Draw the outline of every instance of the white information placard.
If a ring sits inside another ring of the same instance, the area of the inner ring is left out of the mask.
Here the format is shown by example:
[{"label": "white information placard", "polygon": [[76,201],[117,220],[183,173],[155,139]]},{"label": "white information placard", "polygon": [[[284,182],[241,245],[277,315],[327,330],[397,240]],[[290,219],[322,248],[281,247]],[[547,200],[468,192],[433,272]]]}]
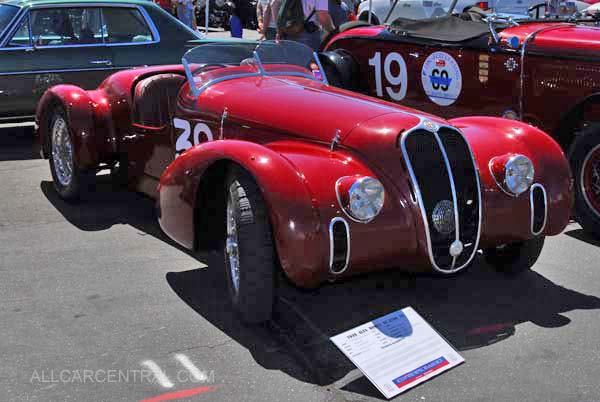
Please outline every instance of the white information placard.
[{"label": "white information placard", "polygon": [[444,339],[410,306],[401,310],[394,312],[330,338],[335,345],[339,348],[388,399],[393,397],[465,361],[452,346]]}]

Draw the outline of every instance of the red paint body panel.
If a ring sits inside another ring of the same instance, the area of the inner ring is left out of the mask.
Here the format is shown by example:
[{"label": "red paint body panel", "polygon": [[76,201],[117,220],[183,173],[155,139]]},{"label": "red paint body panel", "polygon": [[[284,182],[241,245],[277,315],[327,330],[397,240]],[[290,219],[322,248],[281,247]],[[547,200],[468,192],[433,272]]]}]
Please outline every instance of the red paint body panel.
[{"label": "red paint body panel", "polygon": [[[529,191],[515,198],[508,195],[497,186],[489,168],[489,161],[498,155],[517,154],[525,155],[533,162],[535,170],[534,183],[542,183],[547,191],[548,203],[548,220],[544,233],[548,235],[558,235],[569,222],[573,200],[570,170],[566,157],[546,157],[550,155],[563,155],[559,145],[546,134],[535,128],[522,123],[504,119],[484,117],[453,118],[450,122],[462,131],[470,143],[479,166],[480,178],[485,194],[483,198],[485,202],[483,219],[481,244],[485,246],[492,245],[499,241],[506,243],[514,242],[530,233]],[[504,140],[490,143],[490,136]]]},{"label": "red paint body panel", "polygon": [[[383,35],[385,29],[379,27],[350,29],[332,38],[324,50],[344,49],[352,54],[359,67],[359,90],[372,96],[392,101],[385,91],[378,95],[375,83],[375,68],[368,62],[379,52],[383,61],[390,53],[397,53],[405,60],[408,80],[406,96],[398,103],[447,118],[481,115],[499,117],[509,110],[518,114],[523,105],[522,120],[537,126],[557,139],[563,148],[567,150],[573,138],[571,128],[561,128],[572,123],[567,121],[568,115],[590,98],[600,99],[600,70],[598,66],[600,55],[600,28],[578,24],[524,22],[517,26],[500,31],[501,45],[494,45],[491,35],[474,44],[470,42],[449,46],[438,42],[405,38],[396,41],[391,34]],[[422,70],[425,59],[433,53],[439,51],[447,53],[457,61],[462,75],[462,90],[454,103],[448,106],[441,106],[435,103],[426,95],[421,82]],[[521,59],[521,48],[514,50],[507,45],[506,38],[519,37],[520,46],[531,33],[538,33],[527,43],[524,66]],[[600,121],[600,109],[596,107],[585,107],[585,121]],[[521,89],[521,72],[523,68],[523,86]],[[389,85],[395,91],[398,86]],[[383,86],[388,85],[383,77]],[[397,74],[397,66],[392,73]]]},{"label": "red paint body panel", "polygon": [[[334,217],[345,217],[350,227],[351,248],[349,268],[343,276],[401,265],[404,270],[431,270],[425,237],[425,228],[398,142],[399,136],[424,120],[460,126],[473,149],[480,174],[484,211],[482,238],[486,245],[529,239],[529,205],[524,196],[517,199],[502,194],[486,169],[490,159],[508,152],[521,153],[531,157],[539,173],[536,179],[548,189],[552,215],[544,234],[554,234],[565,226],[570,204],[569,172],[562,152],[556,143],[538,130],[514,121],[477,118],[455,120],[450,123],[412,109],[328,86],[306,78],[264,76],[239,78],[213,84],[196,99],[191,98],[187,83],[180,88],[174,114],[166,127],[154,128],[136,124],[133,118],[133,90],[141,79],[156,73],[182,73],[181,68],[168,66],[116,73],[106,80],[98,90],[85,92],[86,98],[72,105],[71,127],[78,133],[93,127],[98,162],[114,159],[120,154],[128,155],[132,187],[151,194],[145,186],[159,184],[147,167],[170,163],[157,153],[158,143],[171,146],[173,159],[160,178],[158,192],[161,228],[184,247],[194,248],[197,234],[196,219],[200,210],[199,183],[214,164],[224,160],[242,166],[254,177],[267,204],[279,259],[288,277],[299,286],[313,287],[329,279],[329,224]],[[386,188],[386,200],[380,214],[369,223],[354,222],[341,211],[334,185],[341,176],[375,176]],[[212,134],[197,138],[199,143],[175,158],[175,143],[181,136],[181,130],[174,127],[174,118],[187,122],[193,128],[200,124]],[[46,114],[52,97],[66,105],[75,88],[56,87],[38,112],[41,120]],[[204,77],[238,71],[234,68],[203,73]],[[331,150],[331,142],[338,129],[341,141]],[[40,125],[40,137],[48,135],[46,127]],[[108,107],[93,107],[103,101]],[[98,121],[111,122],[99,127]]]},{"label": "red paint body panel", "polygon": [[519,37],[521,44],[530,34],[541,31],[533,40],[531,50],[542,51],[548,51],[566,56],[571,55],[578,55],[591,57],[600,55],[600,29],[596,27],[570,24],[544,23],[531,23],[505,29],[500,34],[501,38]]}]

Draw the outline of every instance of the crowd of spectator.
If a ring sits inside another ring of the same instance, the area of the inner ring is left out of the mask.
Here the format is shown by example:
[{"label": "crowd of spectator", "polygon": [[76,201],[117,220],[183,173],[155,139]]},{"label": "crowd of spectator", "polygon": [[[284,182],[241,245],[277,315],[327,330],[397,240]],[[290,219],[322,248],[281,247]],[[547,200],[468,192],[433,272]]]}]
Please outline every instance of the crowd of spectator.
[{"label": "crowd of spectator", "polygon": [[[252,13],[256,13],[257,28],[261,39],[273,40],[280,39],[299,41],[314,49],[318,48],[322,40],[343,23],[352,18],[352,10],[341,0],[257,0],[256,9],[251,5],[250,0],[228,0],[230,8],[229,27],[232,37],[241,38],[243,34],[243,29],[253,17]],[[153,0],[166,11],[173,14],[183,23],[192,29],[197,30],[196,13],[196,0]],[[290,20],[294,15],[294,11],[301,16],[295,19],[302,19],[292,30],[290,27]],[[208,0],[204,0],[201,6],[203,10]]]}]

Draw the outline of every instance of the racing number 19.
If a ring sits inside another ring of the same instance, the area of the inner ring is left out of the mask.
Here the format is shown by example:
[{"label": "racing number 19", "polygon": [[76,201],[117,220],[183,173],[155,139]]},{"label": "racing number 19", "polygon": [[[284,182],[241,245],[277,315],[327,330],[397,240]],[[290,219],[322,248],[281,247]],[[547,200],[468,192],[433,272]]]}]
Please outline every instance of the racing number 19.
[{"label": "racing number 19", "polygon": [[[387,85],[385,86],[385,90],[388,96],[394,100],[399,101],[405,97],[407,90],[407,69],[405,61],[401,55],[395,52],[390,52],[385,58],[383,64],[383,71]],[[374,56],[368,60],[370,66],[374,67],[376,91],[378,97],[383,97],[382,68],[382,57],[381,52],[376,52]],[[397,74],[393,74],[392,70],[392,66],[394,63],[398,65],[399,70]]]}]

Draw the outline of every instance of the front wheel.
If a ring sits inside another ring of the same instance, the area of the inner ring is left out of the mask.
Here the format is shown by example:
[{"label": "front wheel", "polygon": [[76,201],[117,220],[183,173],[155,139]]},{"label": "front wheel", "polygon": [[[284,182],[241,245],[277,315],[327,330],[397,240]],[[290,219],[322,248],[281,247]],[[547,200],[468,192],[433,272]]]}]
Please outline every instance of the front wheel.
[{"label": "front wheel", "polygon": [[570,157],[571,168],[574,176],[575,192],[575,209],[576,219],[585,231],[594,235],[600,237],[600,124],[593,124],[584,129],[573,145]]},{"label": "front wheel", "polygon": [[508,244],[502,246],[483,250],[484,257],[487,263],[491,265],[495,270],[511,274],[515,274],[527,271],[535,264],[539,257],[543,248],[545,237],[542,236],[520,242]]},{"label": "front wheel", "polygon": [[93,173],[85,172],[78,168],[74,155],[75,149],[72,135],[66,114],[63,108],[57,107],[54,111],[50,126],[49,137],[50,152],[49,163],[55,190],[61,198],[67,201],[72,201],[80,198],[84,190],[93,178]]},{"label": "front wheel", "polygon": [[233,306],[244,322],[253,324],[266,321],[271,318],[275,294],[275,284],[276,258],[267,208],[259,188],[251,176],[240,168],[235,168],[229,173],[226,183],[227,199],[226,218],[225,264],[228,287]]}]

